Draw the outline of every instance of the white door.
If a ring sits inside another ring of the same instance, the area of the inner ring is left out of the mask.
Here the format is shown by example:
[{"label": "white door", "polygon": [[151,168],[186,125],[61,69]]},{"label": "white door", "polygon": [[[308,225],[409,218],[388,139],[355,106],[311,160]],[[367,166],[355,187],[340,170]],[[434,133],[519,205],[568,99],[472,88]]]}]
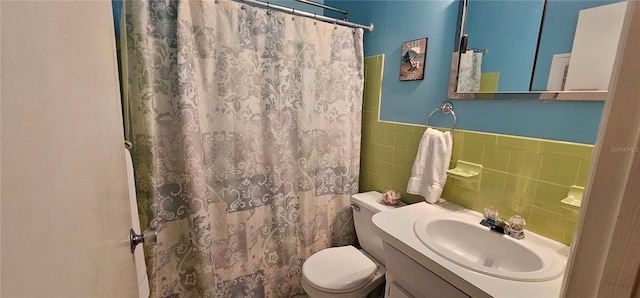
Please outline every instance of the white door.
[{"label": "white door", "polygon": [[136,297],[138,293],[133,256],[128,247],[128,231],[131,224],[127,188],[113,27],[110,1],[0,1],[1,51],[1,177],[1,297]]}]

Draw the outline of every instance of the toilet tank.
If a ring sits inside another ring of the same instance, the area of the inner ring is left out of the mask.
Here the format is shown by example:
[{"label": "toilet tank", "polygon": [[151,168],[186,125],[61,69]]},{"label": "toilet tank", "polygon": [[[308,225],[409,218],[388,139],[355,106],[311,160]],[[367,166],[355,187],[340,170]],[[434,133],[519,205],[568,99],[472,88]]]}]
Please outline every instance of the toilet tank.
[{"label": "toilet tank", "polygon": [[382,194],[375,191],[374,191],[352,195],[351,199],[351,203],[353,207],[353,217],[358,240],[362,248],[370,255],[383,264],[385,264],[383,256],[383,244],[381,239],[373,232],[374,228],[372,220],[372,216],[376,213],[387,210],[395,209],[397,206],[389,206],[384,204],[382,200]]}]

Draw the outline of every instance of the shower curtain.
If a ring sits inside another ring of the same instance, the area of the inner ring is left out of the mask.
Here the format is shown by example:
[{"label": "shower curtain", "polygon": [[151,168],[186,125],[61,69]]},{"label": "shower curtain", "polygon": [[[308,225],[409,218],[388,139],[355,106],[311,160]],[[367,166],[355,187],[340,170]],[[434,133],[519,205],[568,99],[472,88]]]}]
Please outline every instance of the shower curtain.
[{"label": "shower curtain", "polygon": [[122,51],[124,93],[129,103],[135,173],[143,224],[158,228],[158,245],[148,249],[150,284],[153,297],[286,297],[303,292],[300,282],[302,262],[315,252],[328,247],[355,243],[355,236],[349,199],[358,189],[363,72],[362,31],[228,1],[126,1]]}]

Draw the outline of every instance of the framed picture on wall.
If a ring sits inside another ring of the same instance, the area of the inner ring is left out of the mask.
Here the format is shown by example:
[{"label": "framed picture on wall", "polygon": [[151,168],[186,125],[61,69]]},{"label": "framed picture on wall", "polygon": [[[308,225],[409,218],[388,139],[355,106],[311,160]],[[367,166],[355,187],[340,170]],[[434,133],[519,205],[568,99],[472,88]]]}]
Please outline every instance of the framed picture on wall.
[{"label": "framed picture on wall", "polygon": [[419,39],[408,41],[402,43],[400,70],[400,81],[422,80],[424,79],[424,75],[428,38],[424,37]]}]

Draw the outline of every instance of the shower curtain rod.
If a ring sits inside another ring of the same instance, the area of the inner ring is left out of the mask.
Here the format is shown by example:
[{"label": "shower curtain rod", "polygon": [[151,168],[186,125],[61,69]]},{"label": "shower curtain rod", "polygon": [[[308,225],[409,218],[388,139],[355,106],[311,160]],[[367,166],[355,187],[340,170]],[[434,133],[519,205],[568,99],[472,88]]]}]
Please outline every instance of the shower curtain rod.
[{"label": "shower curtain rod", "polygon": [[355,28],[359,28],[366,29],[373,32],[374,25],[372,23],[368,25],[363,25],[352,22],[324,16],[325,15],[319,15],[305,11],[282,6],[273,4],[266,2],[255,0],[236,0],[242,2],[252,4],[270,9],[274,9],[286,12],[297,15],[309,17],[318,20],[342,25]]}]

